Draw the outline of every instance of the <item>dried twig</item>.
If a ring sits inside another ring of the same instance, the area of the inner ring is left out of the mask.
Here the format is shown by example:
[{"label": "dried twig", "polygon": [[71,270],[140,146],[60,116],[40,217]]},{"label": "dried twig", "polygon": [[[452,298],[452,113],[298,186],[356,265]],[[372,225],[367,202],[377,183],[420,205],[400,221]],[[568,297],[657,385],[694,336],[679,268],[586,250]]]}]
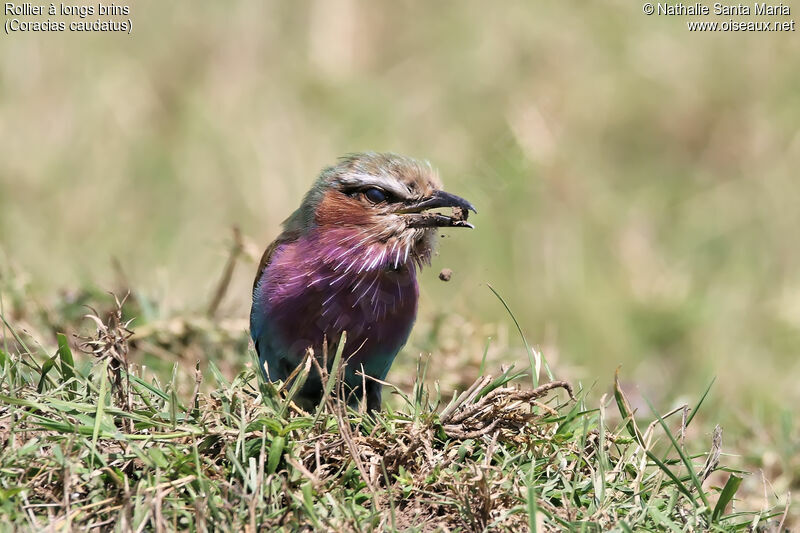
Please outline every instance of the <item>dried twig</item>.
[{"label": "dried twig", "polygon": [[711,473],[713,473],[719,464],[721,452],[722,438],[722,429],[720,425],[716,425],[712,437],[712,444],[711,449],[708,455],[703,469],[700,478],[701,483],[706,480]]},{"label": "dried twig", "polygon": [[[79,349],[94,356],[100,360],[109,360],[108,370],[114,393],[121,408],[128,412],[132,411],[132,403],[129,370],[128,354],[130,349],[128,341],[134,332],[128,328],[133,319],[123,321],[122,307],[129,296],[129,292],[121,301],[114,294],[115,308],[108,316],[105,323],[99,318],[97,311],[91,308],[91,313],[84,316],[95,323],[97,329],[94,336],[83,337],[76,335],[79,340]],[[126,382],[124,387],[122,381],[122,369],[125,369]],[[126,426],[131,426],[132,420],[125,418]],[[127,431],[132,428],[126,427]]]},{"label": "dried twig", "polygon": [[233,226],[233,235],[234,239],[229,254],[222,276],[218,283],[212,299],[207,310],[206,315],[210,318],[214,317],[229,287],[237,261],[244,248],[241,232],[238,226]]}]

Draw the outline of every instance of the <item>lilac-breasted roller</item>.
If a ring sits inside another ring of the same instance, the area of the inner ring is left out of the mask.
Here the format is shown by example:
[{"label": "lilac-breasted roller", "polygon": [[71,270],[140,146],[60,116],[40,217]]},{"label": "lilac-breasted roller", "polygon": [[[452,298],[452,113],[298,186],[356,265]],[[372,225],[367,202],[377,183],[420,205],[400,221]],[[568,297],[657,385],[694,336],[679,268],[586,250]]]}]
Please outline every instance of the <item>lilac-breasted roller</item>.
[{"label": "lilac-breasted roller", "polygon": [[[284,222],[283,231],[264,253],[255,279],[250,320],[251,333],[265,377],[270,380],[284,380],[300,364],[309,346],[321,363],[323,342],[327,338],[330,366],[342,332],[347,333],[343,354],[346,384],[356,399],[365,392],[368,410],[379,409],[381,400],[381,385],[359,373],[383,380],[397,354],[406,342],[416,318],[418,297],[417,270],[430,261],[438,227],[472,227],[466,220],[468,210],[476,211],[466,200],[442,190],[440,180],[429,164],[391,153],[360,153],[342,157],[337,165],[324,169],[295,212]],[[318,372],[312,371],[295,400],[307,409],[320,401],[323,387]],[[429,210],[452,207],[452,216]]]}]

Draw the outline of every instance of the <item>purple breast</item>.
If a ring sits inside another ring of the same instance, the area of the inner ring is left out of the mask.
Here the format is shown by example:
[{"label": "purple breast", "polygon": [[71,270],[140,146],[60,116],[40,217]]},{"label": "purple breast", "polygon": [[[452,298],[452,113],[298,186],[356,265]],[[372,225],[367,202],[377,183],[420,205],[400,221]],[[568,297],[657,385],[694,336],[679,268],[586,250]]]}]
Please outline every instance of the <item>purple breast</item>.
[{"label": "purple breast", "polygon": [[337,340],[342,331],[348,332],[344,357],[350,357],[349,367],[363,364],[368,374],[383,378],[393,358],[405,343],[415,320],[418,296],[415,265],[388,244],[378,242],[353,244],[355,230],[344,228],[310,231],[297,241],[281,245],[277,248],[258,285],[256,298],[260,305],[265,326],[293,360],[299,361],[308,346],[312,346],[317,354],[321,353],[323,338]]}]

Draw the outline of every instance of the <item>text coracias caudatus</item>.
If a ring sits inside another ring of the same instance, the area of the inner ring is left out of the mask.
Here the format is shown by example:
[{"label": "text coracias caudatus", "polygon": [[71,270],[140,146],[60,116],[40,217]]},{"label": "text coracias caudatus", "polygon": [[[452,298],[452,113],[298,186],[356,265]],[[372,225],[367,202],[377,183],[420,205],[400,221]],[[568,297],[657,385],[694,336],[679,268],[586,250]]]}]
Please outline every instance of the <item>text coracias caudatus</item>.
[{"label": "text coracias caudatus", "polygon": [[[417,270],[429,263],[439,227],[473,227],[466,221],[468,210],[476,211],[466,200],[442,190],[440,180],[429,164],[391,153],[361,153],[344,156],[335,166],[324,169],[296,211],[285,221],[283,231],[264,253],[255,279],[250,320],[251,332],[264,374],[270,381],[286,380],[302,361],[308,349],[322,362],[323,344],[327,342],[327,361],[330,366],[342,332],[347,332],[342,354],[345,365],[344,380],[351,398],[366,397],[368,410],[379,409],[381,400],[381,384],[372,378],[383,381],[395,357],[406,342],[416,318],[418,297]],[[308,409],[320,401],[323,389],[319,373],[313,369],[295,399],[299,405]],[[437,208],[453,208],[450,215],[432,210]]]}]

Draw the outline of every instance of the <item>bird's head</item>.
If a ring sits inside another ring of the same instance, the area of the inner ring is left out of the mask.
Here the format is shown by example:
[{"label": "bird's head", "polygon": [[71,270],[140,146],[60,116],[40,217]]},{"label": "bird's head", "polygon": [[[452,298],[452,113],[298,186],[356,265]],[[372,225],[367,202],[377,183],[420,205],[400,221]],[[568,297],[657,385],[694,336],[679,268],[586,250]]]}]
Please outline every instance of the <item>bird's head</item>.
[{"label": "bird's head", "polygon": [[[419,263],[428,262],[431,254],[438,227],[473,227],[467,220],[469,210],[476,212],[472,204],[462,198],[444,191],[436,173],[427,162],[423,163],[408,157],[390,153],[359,153],[343,157],[337,165],[325,169],[305,197],[301,206],[285,223],[286,231],[303,233],[314,228],[324,231],[333,230],[338,234],[345,232],[351,236],[349,245],[385,246],[406,258],[410,257]],[[450,212],[433,211],[442,208]]]}]

